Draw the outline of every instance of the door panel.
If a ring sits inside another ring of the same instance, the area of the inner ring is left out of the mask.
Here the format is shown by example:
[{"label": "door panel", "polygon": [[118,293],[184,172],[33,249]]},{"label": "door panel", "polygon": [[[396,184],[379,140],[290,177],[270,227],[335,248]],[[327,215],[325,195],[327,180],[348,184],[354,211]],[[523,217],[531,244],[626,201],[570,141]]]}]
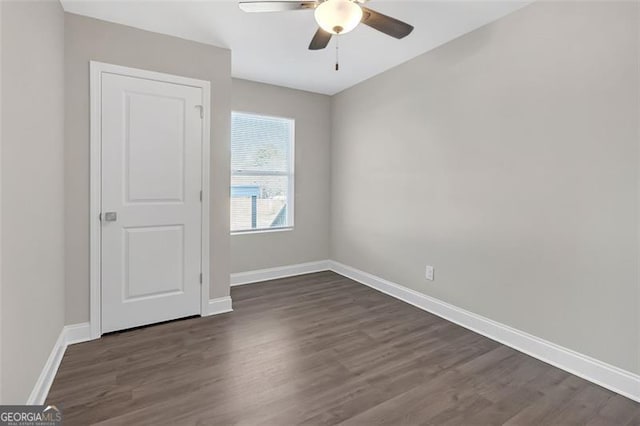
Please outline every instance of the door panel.
[{"label": "door panel", "polygon": [[128,203],[144,202],[183,201],[184,183],[184,155],[185,133],[184,124],[185,107],[184,100],[148,94],[126,93],[125,125],[126,185]]},{"label": "door panel", "polygon": [[193,315],[200,313],[201,236],[202,121],[198,106],[202,105],[202,89],[194,87],[105,73],[102,77],[102,212],[116,212],[116,221],[102,221],[102,333]]},{"label": "door panel", "polygon": [[[129,228],[123,229],[125,245],[124,250],[124,260],[123,301],[128,302],[150,297],[182,294],[184,290],[184,226],[165,226],[161,227]],[[157,265],[153,268],[148,268],[147,265]]]}]

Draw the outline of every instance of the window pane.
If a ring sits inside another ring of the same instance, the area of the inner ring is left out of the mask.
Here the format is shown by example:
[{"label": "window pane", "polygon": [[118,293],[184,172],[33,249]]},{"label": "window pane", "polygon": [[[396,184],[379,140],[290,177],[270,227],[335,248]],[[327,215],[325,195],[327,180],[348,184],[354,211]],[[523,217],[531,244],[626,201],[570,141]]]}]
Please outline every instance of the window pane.
[{"label": "window pane", "polygon": [[249,171],[289,172],[290,144],[292,137],[291,130],[292,124],[290,120],[237,113],[232,113],[232,127],[231,142],[232,158],[231,167],[232,171],[236,170]]},{"label": "window pane", "polygon": [[288,219],[288,206],[289,176],[232,176],[231,181],[231,231],[243,231],[255,229],[281,228],[289,226]]},{"label": "window pane", "polygon": [[246,231],[264,229],[289,227],[294,224],[289,218],[293,208],[293,194],[288,194],[293,173],[291,162],[293,142],[293,121],[288,119],[269,117],[240,113],[233,113],[231,135],[231,231]]}]

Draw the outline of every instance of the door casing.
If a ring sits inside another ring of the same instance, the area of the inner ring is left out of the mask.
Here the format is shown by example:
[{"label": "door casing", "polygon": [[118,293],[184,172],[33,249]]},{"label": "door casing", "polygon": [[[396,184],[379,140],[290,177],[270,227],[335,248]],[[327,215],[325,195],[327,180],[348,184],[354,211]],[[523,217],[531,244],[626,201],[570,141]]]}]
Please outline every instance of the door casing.
[{"label": "door casing", "polygon": [[90,237],[90,320],[91,339],[98,339],[101,335],[101,243],[101,224],[100,219],[102,195],[102,164],[101,133],[102,101],[101,97],[102,75],[106,73],[189,86],[202,89],[203,96],[202,145],[202,173],[201,256],[202,276],[200,314],[206,316],[209,302],[210,262],[209,247],[210,177],[210,85],[208,81],[194,79],[151,71],[91,61],[90,66],[90,209],[89,213]]}]

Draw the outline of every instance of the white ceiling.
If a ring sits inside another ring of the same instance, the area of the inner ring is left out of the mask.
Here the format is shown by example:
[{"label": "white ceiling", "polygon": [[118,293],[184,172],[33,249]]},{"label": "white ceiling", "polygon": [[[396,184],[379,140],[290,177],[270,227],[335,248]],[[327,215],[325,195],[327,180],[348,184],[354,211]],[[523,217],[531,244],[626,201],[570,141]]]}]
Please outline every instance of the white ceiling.
[{"label": "white ceiling", "polygon": [[309,51],[307,47],[317,28],[312,11],[250,14],[240,11],[235,0],[187,1],[183,0],[61,0],[65,11],[232,49],[232,70],[235,77],[327,94],[334,94],[512,12],[527,4],[531,0],[511,0],[489,1],[481,0],[461,1],[457,0],[437,1],[417,0],[409,1],[387,0],[371,0],[367,7],[408,22],[415,27],[414,32],[403,40],[394,39],[363,25],[340,37],[340,71],[335,71],[335,36],[327,49],[320,51]]}]

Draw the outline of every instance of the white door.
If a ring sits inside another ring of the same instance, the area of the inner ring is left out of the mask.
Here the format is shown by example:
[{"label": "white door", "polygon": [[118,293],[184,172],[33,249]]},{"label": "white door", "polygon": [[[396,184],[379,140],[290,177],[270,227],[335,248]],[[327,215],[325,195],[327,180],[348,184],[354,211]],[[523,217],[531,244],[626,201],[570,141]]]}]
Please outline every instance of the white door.
[{"label": "white door", "polygon": [[202,118],[203,93],[201,88],[114,74],[103,73],[101,91],[101,154],[102,162],[101,251],[102,333],[193,315],[200,313],[201,249],[201,200],[203,123]]}]

